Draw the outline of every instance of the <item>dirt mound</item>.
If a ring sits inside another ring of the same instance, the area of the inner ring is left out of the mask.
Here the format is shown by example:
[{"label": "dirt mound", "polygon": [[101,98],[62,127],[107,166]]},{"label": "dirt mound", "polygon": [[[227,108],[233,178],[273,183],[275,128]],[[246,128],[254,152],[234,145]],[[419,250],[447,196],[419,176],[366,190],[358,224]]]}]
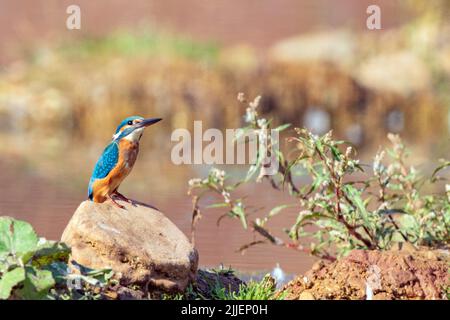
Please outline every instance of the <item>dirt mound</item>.
[{"label": "dirt mound", "polygon": [[332,263],[318,262],[303,276],[298,277],[280,290],[286,294],[286,299],[372,299],[376,300],[383,299],[447,299],[446,292],[450,286],[449,271],[450,256],[448,250],[406,249],[390,251],[376,251],[354,250],[346,257]]},{"label": "dirt mound", "polygon": [[216,287],[224,288],[225,292],[228,294],[232,292],[239,292],[240,285],[245,283],[235,276],[233,272],[222,271],[220,272],[213,272],[205,270],[198,270],[197,276],[194,282],[194,289],[197,294],[207,299],[213,299],[215,298],[211,291]]}]

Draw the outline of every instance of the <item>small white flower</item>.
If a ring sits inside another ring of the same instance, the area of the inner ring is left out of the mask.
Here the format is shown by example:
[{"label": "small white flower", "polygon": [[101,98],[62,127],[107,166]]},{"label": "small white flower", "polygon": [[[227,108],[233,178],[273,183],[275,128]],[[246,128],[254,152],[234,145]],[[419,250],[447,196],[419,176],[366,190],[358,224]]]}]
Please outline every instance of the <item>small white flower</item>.
[{"label": "small white flower", "polygon": [[377,153],[374,159],[373,166],[373,172],[376,173],[381,172],[384,168],[381,162],[385,155],[385,152],[383,151],[378,153]]},{"label": "small white flower", "polygon": [[331,141],[332,135],[332,131],[330,131],[325,134],[323,139],[324,143],[327,143]]},{"label": "small white flower", "polygon": [[231,202],[230,197],[231,196],[230,193],[224,190],[222,193],[222,195],[224,198],[225,203],[229,203]]},{"label": "small white flower", "polygon": [[352,147],[350,146],[348,147],[347,148],[345,154],[346,157],[348,158],[350,155],[352,151]]},{"label": "small white flower", "polygon": [[188,183],[189,185],[189,186],[193,187],[194,186],[198,186],[202,184],[202,179],[198,178],[192,178],[194,179],[190,179]]},{"label": "small white flower", "polygon": [[254,121],[256,117],[256,115],[255,111],[251,108],[247,108],[246,111],[245,118],[244,116],[245,122],[250,123]]},{"label": "small white flower", "polygon": [[250,107],[254,109],[256,109],[259,105],[261,98],[261,96],[257,96],[254,100],[254,101],[249,103]]},{"label": "small white flower", "polygon": [[267,124],[267,120],[264,118],[260,119],[257,120],[257,125],[261,128],[265,128]]},{"label": "small white flower", "polygon": [[312,213],[311,212],[310,210],[301,210],[303,211],[299,212],[299,217],[297,218],[301,219],[305,216]]},{"label": "small white flower", "polygon": [[330,183],[328,180],[324,180],[322,183],[322,187],[324,187],[324,188],[329,186],[329,182]]}]

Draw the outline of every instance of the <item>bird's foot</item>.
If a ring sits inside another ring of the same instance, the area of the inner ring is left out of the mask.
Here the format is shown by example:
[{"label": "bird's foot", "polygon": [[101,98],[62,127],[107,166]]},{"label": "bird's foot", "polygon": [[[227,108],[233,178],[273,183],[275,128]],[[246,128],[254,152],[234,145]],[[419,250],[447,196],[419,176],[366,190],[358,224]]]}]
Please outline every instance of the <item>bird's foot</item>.
[{"label": "bird's foot", "polygon": [[136,205],[133,200],[129,199],[117,191],[115,191],[113,195],[114,195],[120,199],[133,205],[133,206],[137,206]]},{"label": "bird's foot", "polygon": [[116,201],[113,196],[109,195],[108,198],[110,199],[114,206],[115,206],[121,209],[125,209],[125,207],[117,202]]}]

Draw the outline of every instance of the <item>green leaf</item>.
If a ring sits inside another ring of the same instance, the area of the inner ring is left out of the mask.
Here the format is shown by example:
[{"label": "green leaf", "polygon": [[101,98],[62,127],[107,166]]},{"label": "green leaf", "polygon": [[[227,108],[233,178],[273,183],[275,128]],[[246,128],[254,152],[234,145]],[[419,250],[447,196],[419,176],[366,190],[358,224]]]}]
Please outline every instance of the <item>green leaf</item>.
[{"label": "green leaf", "polygon": [[42,299],[46,296],[50,289],[55,285],[55,281],[53,277],[52,272],[48,270],[42,270],[32,267],[26,267],[26,274],[24,282],[23,281],[24,286],[19,292],[20,296],[25,299],[34,299],[32,300]]},{"label": "green leaf", "polygon": [[405,214],[399,218],[401,227],[408,230],[418,230],[420,227],[419,223],[413,215]]},{"label": "green leaf", "polygon": [[83,274],[76,273],[72,273],[66,262],[54,262],[49,265],[45,266],[44,269],[50,271],[57,284],[62,284],[67,283],[67,281],[73,282],[77,280],[83,281],[89,284],[95,286],[100,285],[105,285],[112,277],[115,273],[110,269],[102,269],[98,270],[92,269],[80,270]]},{"label": "green leaf", "polygon": [[20,260],[15,257],[14,257],[10,255],[6,254],[4,255],[0,255],[0,274],[7,272],[9,270],[13,269],[22,265]]},{"label": "green leaf", "polygon": [[268,216],[269,218],[274,216],[278,214],[278,213],[284,209],[289,207],[293,207],[297,205],[293,204],[287,204],[285,205],[280,205],[276,207],[275,207],[269,212]]},{"label": "green leaf", "polygon": [[113,277],[114,273],[112,269],[107,269],[92,270],[86,273],[86,279],[93,279],[97,280],[101,284],[105,284]]},{"label": "green leaf", "polygon": [[323,149],[324,151],[322,141],[320,139],[316,139],[318,140],[315,140],[315,145],[319,153],[323,156]]},{"label": "green leaf", "polygon": [[32,227],[29,223],[23,221],[15,220],[11,218],[7,217],[0,217],[0,254],[4,253],[19,254],[25,253],[33,250],[37,247],[38,238]]},{"label": "green leaf", "polygon": [[341,157],[341,153],[338,148],[335,147],[331,145],[329,146],[333,156],[336,161],[339,161]]},{"label": "green leaf", "polygon": [[308,189],[308,194],[309,194],[315,191],[321,186],[323,182],[328,181],[328,176],[320,174],[317,175],[319,176],[316,176],[310,187],[309,191]]},{"label": "green leaf", "polygon": [[329,220],[334,220],[334,218],[320,213],[318,212],[312,212],[314,213],[306,214],[301,214],[303,213],[298,214],[295,224],[292,226],[288,233],[289,237],[294,240],[298,240],[298,234],[300,227],[301,227],[306,224],[310,221],[312,220],[316,220],[316,221],[321,219],[324,220],[331,219]]},{"label": "green leaf", "polygon": [[206,206],[206,208],[216,208],[227,207],[228,205],[228,204],[224,202],[225,203],[217,203],[210,205]]},{"label": "green leaf", "polygon": [[361,198],[361,194],[355,187],[350,184],[345,184],[343,187],[344,192],[346,192],[348,196],[356,206],[364,222],[368,227],[371,225],[369,220],[369,216],[365,203]]},{"label": "green leaf", "polygon": [[9,266],[9,264],[7,260],[6,259],[8,258],[0,256],[0,274],[4,273],[8,270]]},{"label": "green leaf", "polygon": [[251,165],[247,173],[247,177],[246,175],[245,181],[249,181],[254,175],[261,166],[263,158],[258,151],[257,159],[256,163],[253,165]]},{"label": "green leaf", "polygon": [[46,241],[46,242],[38,246],[34,254],[33,259],[33,266],[39,266],[41,267],[52,263],[58,261],[62,261],[67,262],[71,251],[69,247],[65,244],[60,242],[50,241]]},{"label": "green leaf", "polygon": [[232,210],[232,213],[239,217],[244,228],[245,229],[247,229],[247,223],[246,216],[244,210],[241,205],[235,205]]},{"label": "green leaf", "polygon": [[281,125],[274,129],[272,130],[278,131],[279,131],[279,132],[284,130],[290,127],[292,125],[290,124],[284,124],[282,125]]},{"label": "green leaf", "polygon": [[334,220],[334,218],[317,212],[316,212],[309,214],[305,215],[300,219],[297,221],[298,225],[302,225],[308,221],[313,220],[327,219]]},{"label": "green leaf", "polygon": [[54,279],[55,279],[56,283],[65,283],[68,275],[70,271],[69,270],[67,263],[63,262],[54,262],[50,264],[43,267],[43,269],[47,270],[51,272]]},{"label": "green leaf", "polygon": [[436,180],[436,176],[438,173],[440,171],[448,167],[450,167],[450,161],[447,161],[445,162],[441,165],[436,168],[433,172],[432,177],[431,175],[431,180],[434,181]]},{"label": "green leaf", "polygon": [[302,155],[291,161],[289,161],[288,165],[287,165],[285,173],[283,179],[283,185],[285,180],[289,172],[290,172],[293,174],[295,174],[296,173],[292,171],[301,161],[308,158],[310,156],[306,155]]},{"label": "green leaf", "polygon": [[11,291],[13,288],[25,279],[25,269],[22,267],[18,268],[16,268],[2,275],[0,279],[0,299],[7,299],[10,297]]},{"label": "green leaf", "polygon": [[285,162],[283,153],[279,150],[277,150],[275,151],[276,155],[277,159],[278,159],[279,163],[283,163]]}]

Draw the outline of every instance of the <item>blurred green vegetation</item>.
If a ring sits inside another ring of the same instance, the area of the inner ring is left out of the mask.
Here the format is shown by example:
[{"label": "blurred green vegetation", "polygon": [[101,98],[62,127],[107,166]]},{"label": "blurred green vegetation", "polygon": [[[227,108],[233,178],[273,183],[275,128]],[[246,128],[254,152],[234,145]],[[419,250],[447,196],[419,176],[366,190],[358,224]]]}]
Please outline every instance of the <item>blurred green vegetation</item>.
[{"label": "blurred green vegetation", "polygon": [[86,37],[78,41],[65,41],[59,45],[56,50],[69,59],[101,59],[107,56],[115,55],[132,57],[145,55],[146,56],[163,56],[169,58],[185,58],[213,62],[217,60],[219,52],[219,48],[218,44],[211,42],[203,42],[195,41],[185,37],[175,35],[168,33],[146,30],[136,33],[131,33],[125,30],[121,30],[102,37]]}]

